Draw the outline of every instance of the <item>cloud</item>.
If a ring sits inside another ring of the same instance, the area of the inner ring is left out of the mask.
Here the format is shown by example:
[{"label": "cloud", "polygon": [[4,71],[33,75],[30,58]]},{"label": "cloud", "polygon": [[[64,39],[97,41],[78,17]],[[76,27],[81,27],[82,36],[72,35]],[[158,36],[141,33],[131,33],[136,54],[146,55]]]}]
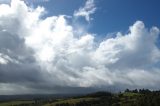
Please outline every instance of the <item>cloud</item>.
[{"label": "cloud", "polygon": [[93,18],[90,17],[90,15],[95,13],[96,9],[95,5],[94,0],[87,0],[84,6],[84,7],[79,8],[79,10],[74,12],[74,16],[77,17],[85,17],[86,21],[90,22],[89,21]]},{"label": "cloud", "polygon": [[36,3],[45,2],[49,2],[51,0],[21,0],[24,1],[27,3]]},{"label": "cloud", "polygon": [[10,0],[0,0],[0,4],[3,3],[10,3],[12,1]]},{"label": "cloud", "polygon": [[90,88],[91,90],[100,89],[106,89],[109,87],[115,87],[119,89],[129,88],[147,88],[156,89],[160,87],[157,83],[160,83],[159,73],[160,55],[160,51],[156,44],[160,31],[156,26],[149,29],[145,27],[144,23],[141,21],[136,21],[133,25],[129,27],[129,32],[125,34],[119,32],[115,35],[116,37],[103,40],[99,43],[95,41],[96,37],[92,34],[84,30],[81,36],[77,36],[75,32],[80,29],[69,23],[65,15],[47,17],[42,19],[43,14],[47,11],[42,7],[32,8],[27,6],[24,1],[16,0],[12,0],[11,4],[10,6],[6,4],[0,5],[0,9],[6,10],[0,12],[0,91],[4,94],[29,93],[55,93],[59,92],[64,93],[69,92],[84,91],[88,92]]}]

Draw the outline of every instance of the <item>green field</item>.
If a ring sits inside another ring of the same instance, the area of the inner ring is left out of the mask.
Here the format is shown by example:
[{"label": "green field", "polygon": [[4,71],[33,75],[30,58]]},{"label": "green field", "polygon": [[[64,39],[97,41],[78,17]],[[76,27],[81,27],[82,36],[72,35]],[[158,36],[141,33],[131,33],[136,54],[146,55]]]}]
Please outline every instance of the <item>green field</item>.
[{"label": "green field", "polygon": [[96,100],[99,98],[79,98],[75,99],[71,98],[69,99],[63,99],[65,100],[62,99],[52,103],[49,103],[42,106],[56,106],[56,104],[63,104],[67,103],[70,104],[74,104],[74,105],[81,101],[88,101],[86,102]]},{"label": "green field", "polygon": [[17,105],[30,104],[34,103],[34,101],[10,101],[1,103],[0,102],[0,106],[8,106]]},{"label": "green field", "polygon": [[15,101],[2,102],[1,101],[0,106],[160,106],[160,91],[153,91],[145,90],[141,90],[137,92],[133,91],[126,92],[120,93],[119,93],[99,92],[86,95],[81,96],[57,99],[51,98],[45,99],[41,99],[26,101],[19,101],[15,100]]},{"label": "green field", "polygon": [[[105,105],[108,106],[112,106],[110,105],[115,106],[119,105],[122,106],[129,106],[129,104],[134,104],[132,103],[136,102],[136,98],[141,95],[137,93],[123,93],[121,94],[115,94],[111,96],[111,95],[109,96],[105,94],[104,95],[102,94],[99,95],[95,94],[89,95],[82,97],[71,98],[65,99],[56,99],[52,102],[53,101],[46,103],[44,101],[44,104],[41,100],[40,104],[37,105],[40,106],[69,106],[67,105],[76,106],[78,104],[83,103],[83,102],[88,104],[87,106],[89,106],[89,104],[94,104],[92,105],[95,106],[102,106],[106,104],[108,103],[106,102],[110,102],[111,104]],[[14,106],[12,105],[19,106],[36,106],[35,102],[33,101],[12,101],[8,102],[0,103],[0,106]],[[112,102],[116,101],[114,102],[116,103],[111,103],[111,100]],[[83,105],[81,106],[85,106],[86,105]],[[101,103],[103,104],[100,104]]]}]

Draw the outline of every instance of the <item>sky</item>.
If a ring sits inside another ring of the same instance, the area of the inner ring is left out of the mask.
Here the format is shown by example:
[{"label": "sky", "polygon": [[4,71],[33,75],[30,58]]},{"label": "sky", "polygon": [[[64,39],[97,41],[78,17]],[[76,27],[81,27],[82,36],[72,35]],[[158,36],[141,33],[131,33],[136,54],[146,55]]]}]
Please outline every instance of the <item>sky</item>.
[{"label": "sky", "polygon": [[155,90],[160,89],[160,28],[159,0],[125,0],[121,1],[113,0],[0,0],[0,95],[29,94],[39,94],[62,93],[83,93],[101,90],[112,91],[119,91],[128,88],[133,89],[138,88],[145,88]]}]

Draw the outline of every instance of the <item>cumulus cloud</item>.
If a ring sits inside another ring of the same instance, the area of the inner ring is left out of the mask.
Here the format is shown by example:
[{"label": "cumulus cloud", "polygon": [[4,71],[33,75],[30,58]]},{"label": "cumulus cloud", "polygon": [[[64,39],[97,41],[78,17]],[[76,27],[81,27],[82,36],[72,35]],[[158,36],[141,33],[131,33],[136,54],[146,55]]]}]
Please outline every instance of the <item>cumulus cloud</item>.
[{"label": "cumulus cloud", "polygon": [[24,1],[16,0],[12,0],[11,5],[4,4],[0,6],[0,8],[6,11],[0,11],[0,91],[4,94],[11,93],[44,93],[67,92],[71,92],[83,90],[89,91],[85,88],[95,89],[112,87],[123,88],[129,87],[133,88],[141,88],[143,87],[155,89],[160,87],[158,84],[160,81],[159,75],[160,75],[159,67],[160,61],[160,51],[156,44],[160,32],[157,27],[153,27],[150,29],[146,28],[142,21],[136,21],[133,25],[129,27],[129,32],[125,34],[118,32],[115,37],[102,40],[100,43],[95,42],[95,35],[88,32],[78,37],[75,32],[79,30],[71,24],[69,24],[65,15],[47,17],[42,19],[42,15],[46,12],[43,7],[32,8],[27,6]]},{"label": "cumulus cloud", "polygon": [[90,15],[95,13],[96,9],[95,5],[94,0],[87,0],[84,6],[84,7],[79,8],[79,10],[75,11],[74,14],[75,17],[85,17],[86,21],[88,21],[89,22],[92,18],[91,19]]}]

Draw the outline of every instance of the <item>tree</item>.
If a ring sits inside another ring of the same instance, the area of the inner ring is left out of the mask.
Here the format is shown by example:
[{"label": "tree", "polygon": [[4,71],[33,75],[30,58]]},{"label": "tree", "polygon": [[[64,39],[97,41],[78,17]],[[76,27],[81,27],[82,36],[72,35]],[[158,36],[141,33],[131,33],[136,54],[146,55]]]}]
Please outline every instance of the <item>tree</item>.
[{"label": "tree", "polygon": [[130,92],[130,90],[128,89],[126,89],[125,92]]}]

